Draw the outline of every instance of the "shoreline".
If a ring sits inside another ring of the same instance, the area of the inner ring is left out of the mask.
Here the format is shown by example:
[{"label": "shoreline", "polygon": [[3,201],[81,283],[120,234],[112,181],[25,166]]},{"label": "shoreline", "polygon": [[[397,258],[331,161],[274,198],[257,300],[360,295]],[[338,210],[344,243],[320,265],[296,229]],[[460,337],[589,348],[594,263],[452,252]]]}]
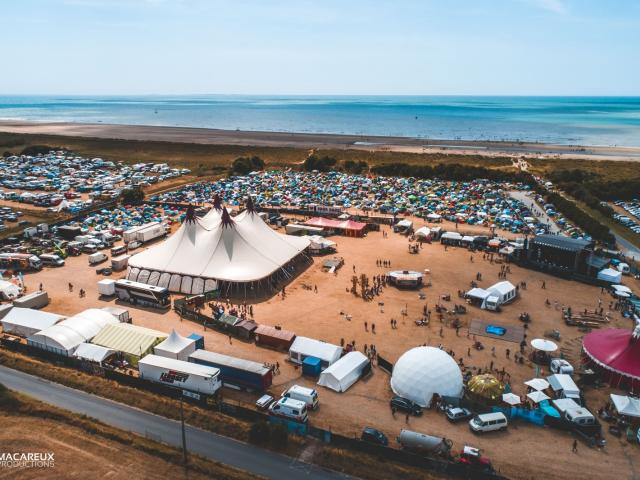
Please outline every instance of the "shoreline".
[{"label": "shoreline", "polygon": [[331,149],[398,152],[409,153],[475,155],[490,157],[504,156],[529,158],[599,160],[640,161],[640,147],[592,146],[549,144],[531,142],[428,139],[405,137],[330,134],[227,130],[189,127],[155,126],[94,123],[11,121],[0,121],[0,132],[17,134],[50,135],[91,138],[217,145],[228,145],[262,147],[282,147],[312,149]]}]

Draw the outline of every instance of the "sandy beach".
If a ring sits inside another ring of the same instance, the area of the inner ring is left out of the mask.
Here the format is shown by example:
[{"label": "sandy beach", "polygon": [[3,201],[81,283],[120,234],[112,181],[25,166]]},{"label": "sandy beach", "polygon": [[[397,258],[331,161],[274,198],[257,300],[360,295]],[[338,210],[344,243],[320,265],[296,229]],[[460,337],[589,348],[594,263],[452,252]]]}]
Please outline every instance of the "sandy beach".
[{"label": "sandy beach", "polygon": [[506,156],[532,158],[602,160],[640,160],[640,147],[592,146],[561,145],[537,143],[451,140],[440,140],[404,137],[370,136],[226,130],[199,128],[156,126],[50,122],[42,123],[19,121],[0,121],[0,132],[28,134],[59,135],[73,137],[149,141],[163,141],[176,143],[270,147],[284,147],[314,149],[354,149],[368,151],[381,151],[415,153],[443,153],[465,155],[477,155],[491,157]]}]

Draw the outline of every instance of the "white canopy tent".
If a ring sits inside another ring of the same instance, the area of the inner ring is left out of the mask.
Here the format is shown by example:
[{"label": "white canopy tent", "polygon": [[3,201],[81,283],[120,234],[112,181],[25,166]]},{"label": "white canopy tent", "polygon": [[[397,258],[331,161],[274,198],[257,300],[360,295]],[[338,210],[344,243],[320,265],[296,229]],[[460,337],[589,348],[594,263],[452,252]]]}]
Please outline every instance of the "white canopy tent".
[{"label": "white canopy tent", "polygon": [[286,267],[309,247],[310,241],[304,238],[280,234],[270,228],[251,207],[232,219],[224,208],[220,214],[215,208],[202,219],[196,218],[193,208],[189,207],[185,221],[175,234],[162,243],[130,257],[128,279],[135,281],[145,279],[142,283],[165,287],[171,291],[189,294],[200,294],[217,288],[220,281],[229,284],[244,284],[261,281],[279,273],[289,277]]},{"label": "white canopy tent", "polygon": [[432,234],[431,230],[429,227],[423,226],[416,230],[414,234],[417,238],[431,238]]},{"label": "white canopy tent", "polygon": [[188,360],[189,355],[196,351],[196,340],[179,335],[174,329],[169,336],[162,342],[154,347],[154,354],[160,356],[186,361]]},{"label": "white canopy tent", "polygon": [[1,321],[4,333],[10,334],[22,337],[28,337],[54,325],[63,319],[63,316],[38,310],[33,310],[28,308],[12,307]]},{"label": "white canopy tent", "polygon": [[344,392],[350,387],[362,376],[364,371],[369,367],[370,363],[369,359],[362,353],[357,351],[353,351],[348,353],[336,362],[331,365],[320,374],[318,385],[324,386],[338,392]]},{"label": "white canopy tent", "polygon": [[550,397],[541,391],[535,390],[527,394],[527,397],[531,400],[536,403],[539,403],[545,400],[549,400],[551,398]]},{"label": "white canopy tent", "polygon": [[97,363],[101,363],[111,356],[116,354],[116,351],[102,346],[89,343],[81,343],[76,349],[73,355],[78,358],[91,362]]},{"label": "white canopy tent", "polygon": [[535,378],[524,382],[525,385],[530,387],[536,390],[541,391],[546,389],[549,388],[549,382],[541,378]]},{"label": "white canopy tent", "polygon": [[505,304],[510,302],[516,298],[517,294],[517,290],[515,286],[509,281],[504,281],[494,284],[486,290],[493,296],[499,297],[498,304]]},{"label": "white canopy tent", "polygon": [[322,368],[326,368],[336,362],[342,354],[342,347],[328,343],[306,337],[297,336],[290,348],[289,353],[289,358],[293,363],[302,364],[305,358],[310,357],[319,358],[322,362]]},{"label": "white canopy tent", "polygon": [[632,417],[640,417],[640,399],[632,397],[614,394],[610,394],[610,397],[614,406],[619,414]]},{"label": "white canopy tent", "polygon": [[13,283],[4,280],[0,280],[0,296],[7,300],[11,300],[18,297],[20,293],[20,288]]}]

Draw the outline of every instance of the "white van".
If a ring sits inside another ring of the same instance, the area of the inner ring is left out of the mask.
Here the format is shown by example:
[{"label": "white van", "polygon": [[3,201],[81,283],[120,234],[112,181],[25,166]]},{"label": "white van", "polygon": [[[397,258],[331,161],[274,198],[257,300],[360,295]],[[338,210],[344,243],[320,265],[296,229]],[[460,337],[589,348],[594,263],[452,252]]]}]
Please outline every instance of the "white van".
[{"label": "white van", "polygon": [[88,256],[89,265],[95,265],[100,263],[106,261],[108,257],[107,256],[106,254],[101,252],[97,252],[92,254]]},{"label": "white van", "polygon": [[274,415],[286,418],[300,422],[305,422],[308,420],[306,404],[302,401],[283,397],[269,407],[269,412]]},{"label": "white van", "polygon": [[319,405],[318,395],[315,389],[313,389],[297,385],[294,385],[284,392],[282,395],[283,398],[289,398],[301,401],[305,403],[308,408],[313,409],[317,409]]},{"label": "white van", "polygon": [[506,416],[500,412],[496,412],[494,413],[480,414],[473,417],[469,422],[470,429],[475,433],[481,433],[506,429],[508,425]]},{"label": "white van", "polygon": [[64,266],[65,262],[59,255],[53,254],[43,254],[39,256],[39,257],[42,262],[43,265],[53,266],[55,267]]}]

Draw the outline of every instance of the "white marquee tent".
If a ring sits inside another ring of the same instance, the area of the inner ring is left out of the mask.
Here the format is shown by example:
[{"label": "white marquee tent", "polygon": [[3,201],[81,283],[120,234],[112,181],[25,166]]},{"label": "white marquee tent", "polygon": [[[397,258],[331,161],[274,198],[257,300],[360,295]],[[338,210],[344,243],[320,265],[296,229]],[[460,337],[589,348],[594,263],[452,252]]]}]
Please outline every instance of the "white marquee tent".
[{"label": "white marquee tent", "polygon": [[162,342],[154,347],[154,354],[160,356],[186,361],[188,360],[189,355],[196,351],[196,340],[179,335],[174,329],[169,336]]},{"label": "white marquee tent", "polygon": [[619,284],[622,279],[622,273],[617,270],[610,268],[606,268],[597,273],[597,277],[598,279],[614,284]]},{"label": "white marquee tent", "polygon": [[353,351],[348,353],[330,366],[321,373],[319,378],[318,385],[324,386],[338,392],[344,392],[349,388],[360,378],[370,365],[369,359],[362,353],[357,351]]},{"label": "white marquee tent", "polygon": [[101,331],[106,325],[119,323],[118,319],[109,313],[99,309],[92,308],[84,311],[72,317],[66,319],[54,325],[31,336],[27,340],[28,344],[42,349],[66,356],[72,355],[77,347],[83,343],[89,341]]},{"label": "white marquee tent", "polygon": [[63,319],[63,316],[47,312],[26,308],[12,307],[9,311],[1,320],[4,333],[10,334],[23,337],[28,337],[54,325]]},{"label": "white marquee tent", "polygon": [[89,343],[81,343],[76,349],[73,355],[78,358],[81,359],[96,363],[101,363],[111,356],[116,354],[116,351],[102,346]]},{"label": "white marquee tent", "polygon": [[196,218],[193,208],[189,207],[185,221],[175,234],[162,243],[130,257],[128,279],[167,288],[171,291],[189,294],[199,294],[219,288],[222,281],[229,289],[234,286],[267,280],[266,285],[270,289],[269,279],[279,274],[290,277],[287,267],[309,247],[310,240],[274,232],[249,205],[246,210],[232,219],[224,208],[221,213],[214,209],[201,219]]},{"label": "white marquee tent", "polygon": [[340,357],[342,353],[342,347],[306,337],[297,336],[290,348],[289,353],[289,358],[293,363],[302,364],[306,357],[312,357],[319,358],[322,362],[322,368],[326,368],[337,361]]}]

